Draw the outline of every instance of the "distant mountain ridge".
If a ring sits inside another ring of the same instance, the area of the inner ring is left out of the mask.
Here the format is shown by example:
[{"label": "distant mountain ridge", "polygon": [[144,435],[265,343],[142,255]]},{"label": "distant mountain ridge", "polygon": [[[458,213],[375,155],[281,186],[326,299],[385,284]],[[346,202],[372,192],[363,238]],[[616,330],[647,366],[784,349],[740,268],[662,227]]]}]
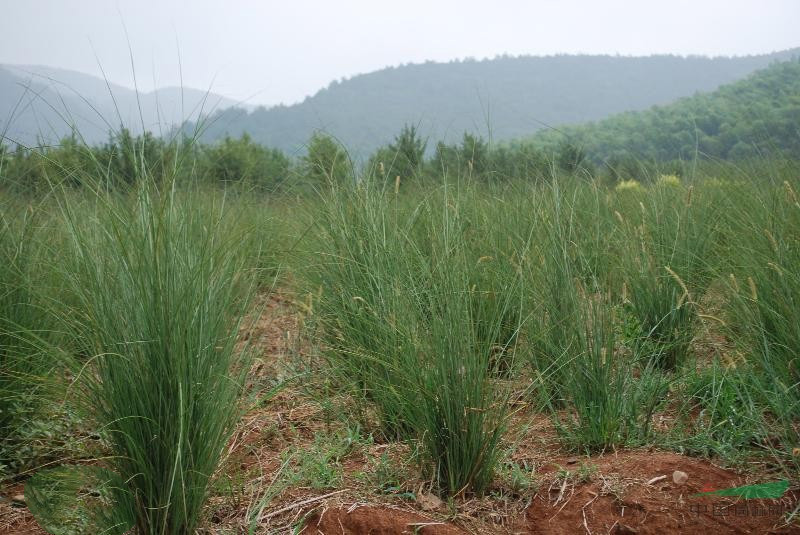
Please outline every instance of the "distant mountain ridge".
[{"label": "distant mountain ridge", "polygon": [[685,97],[665,106],[655,106],[646,110],[621,113],[600,121],[540,132],[527,139],[517,140],[518,145],[529,143],[548,152],[556,151],[564,141],[581,148],[586,155],[597,162],[604,161],[612,165],[628,166],[637,159],[662,161],[678,159],[691,160],[697,156],[736,160],[781,153],[795,157],[800,154],[800,55],[794,59],[773,64],[744,78],[722,86],[712,92]]},{"label": "distant mountain ridge", "polygon": [[162,88],[152,92],[138,92],[87,74],[44,66],[0,65],[0,134],[6,144],[52,143],[71,133],[73,125],[88,144],[107,141],[110,131],[124,124],[136,134],[146,129],[158,134],[174,133],[178,125],[191,133],[200,126],[203,142],[247,133],[257,142],[298,155],[314,131],[323,130],[337,137],[356,156],[365,156],[391,140],[405,124],[413,124],[430,140],[429,149],[438,141],[457,141],[465,130],[498,141],[524,138],[547,126],[557,127],[601,120],[622,112],[643,110],[701,92],[709,92],[772,64],[800,54],[800,48],[769,54],[739,57],[659,56],[640,57],[572,55],[503,57],[478,61],[427,62],[387,68],[335,82],[299,103],[252,110],[217,94],[190,88]]},{"label": "distant mountain ridge", "polygon": [[129,88],[108,82],[100,78],[79,72],[37,65],[0,65],[0,133],[8,143],[18,142],[28,146],[40,142],[53,143],[70,134],[72,125],[89,144],[107,141],[111,129],[117,130],[123,124],[134,132],[149,130],[157,134],[170,132],[184,120],[196,120],[217,110],[237,106],[236,101],[213,93],[191,88],[164,87],[150,92],[137,92]]},{"label": "distant mountain ridge", "polygon": [[800,48],[770,54],[728,58],[661,56],[638,57],[568,55],[537,57],[503,57],[479,61],[470,60],[441,63],[431,62],[392,67],[337,82],[294,105],[259,108],[249,113],[236,109],[219,110],[204,125],[203,140],[214,141],[227,135],[238,136],[246,131],[255,141],[295,154],[302,152],[305,144],[315,130],[323,130],[336,137],[356,155],[365,156],[392,139],[406,123],[417,125],[420,132],[432,141],[455,141],[467,130],[498,141],[528,136],[543,127],[596,121],[621,112],[645,109],[700,92],[708,92],[776,62],[796,55]]}]

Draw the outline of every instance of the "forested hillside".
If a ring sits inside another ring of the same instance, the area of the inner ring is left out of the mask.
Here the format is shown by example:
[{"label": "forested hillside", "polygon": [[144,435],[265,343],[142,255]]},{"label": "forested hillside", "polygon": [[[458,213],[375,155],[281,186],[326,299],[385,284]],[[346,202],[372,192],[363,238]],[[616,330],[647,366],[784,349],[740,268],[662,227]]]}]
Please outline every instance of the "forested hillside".
[{"label": "forested hillside", "polygon": [[646,111],[623,113],[599,122],[577,126],[570,126],[540,133],[532,139],[534,146],[551,150],[567,142],[580,148],[593,159],[636,158],[650,160],[691,159],[697,154],[726,159],[741,159],[776,151],[800,154],[800,58],[774,65],[755,73],[743,80],[726,85],[711,93],[684,98],[670,105],[654,107]]},{"label": "forested hillside", "polygon": [[304,145],[315,130],[322,130],[336,137],[355,155],[366,155],[387,142],[407,123],[416,125],[431,147],[438,141],[454,142],[466,131],[497,141],[527,136],[544,127],[599,120],[620,112],[645,109],[702,91],[711,91],[723,84],[737,80],[777,60],[791,57],[792,50],[774,54],[732,58],[660,56],[643,57],[593,56],[501,57],[490,60],[415,64],[394,67],[336,82],[296,105],[260,108],[251,113],[233,109],[220,111],[205,124],[204,140],[210,141],[247,132],[258,142],[293,153],[304,150]]}]

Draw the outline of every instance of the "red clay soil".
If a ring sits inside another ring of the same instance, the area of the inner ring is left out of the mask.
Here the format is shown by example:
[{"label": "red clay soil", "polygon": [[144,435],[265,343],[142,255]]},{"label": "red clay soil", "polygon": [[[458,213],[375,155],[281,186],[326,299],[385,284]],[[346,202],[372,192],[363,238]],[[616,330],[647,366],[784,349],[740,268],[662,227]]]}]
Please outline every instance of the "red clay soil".
[{"label": "red clay soil", "polygon": [[[695,493],[749,484],[736,474],[707,462],[670,453],[638,451],[589,459],[596,471],[589,482],[563,486],[557,484],[541,489],[526,512],[524,522],[513,532],[553,535],[570,535],[579,533],[616,534],[758,534],[800,533],[800,525],[783,526],[783,516],[798,506],[797,493],[787,492],[781,500],[752,499],[748,500],[706,496],[694,497]],[[673,482],[673,471],[684,471],[690,478],[682,486]],[[541,470],[555,472],[562,467],[550,464]],[[667,477],[651,484],[647,482],[661,476]]]},{"label": "red clay soil", "polygon": [[[539,472],[544,482],[523,517],[498,533],[564,535],[585,534],[639,535],[656,534],[800,534],[800,525],[783,526],[784,514],[798,506],[798,495],[790,491],[780,500],[753,499],[742,500],[720,497],[694,497],[695,493],[750,484],[734,472],[720,468],[706,461],[663,452],[630,451],[622,453],[584,459],[584,480],[580,481],[580,458],[563,459],[541,467]],[[414,533],[450,535],[468,533],[453,524],[435,523],[419,514],[381,506],[349,508],[342,506],[322,510],[308,520],[302,533],[306,535],[353,535],[357,534],[386,535]],[[682,471],[690,477],[680,486],[673,481],[674,471]],[[565,470],[571,473],[565,478]]]},{"label": "red clay soil", "polygon": [[[798,506],[798,493],[789,490],[781,500],[734,500],[722,497],[694,497],[695,493],[739,486],[752,483],[734,472],[718,467],[707,461],[664,452],[637,450],[592,457],[556,457],[537,467],[538,489],[525,513],[519,518],[510,518],[508,525],[479,529],[467,522],[461,527],[441,522],[420,513],[387,506],[321,505],[306,522],[302,533],[306,535],[390,535],[411,533],[453,535],[468,533],[494,533],[560,535],[587,534],[591,535],[662,534],[800,534],[800,525],[782,526],[783,515]],[[0,535],[40,535],[44,533],[37,525],[26,508],[12,505],[8,498],[23,491],[20,484],[3,492],[8,497],[0,502]],[[688,479],[682,486],[672,481],[675,470],[688,474]],[[757,482],[773,479],[761,477]]]},{"label": "red clay soil", "polygon": [[0,492],[0,535],[46,535],[46,533],[37,523],[24,504],[16,503],[12,498],[24,494],[24,489],[22,484],[18,484],[4,489]]},{"label": "red clay soil", "polygon": [[301,535],[317,535],[321,533],[325,535],[399,535],[403,534],[440,535],[461,535],[468,533],[454,526],[434,521],[419,514],[387,507],[364,506],[348,509],[343,507],[324,510],[312,516],[306,523]]}]

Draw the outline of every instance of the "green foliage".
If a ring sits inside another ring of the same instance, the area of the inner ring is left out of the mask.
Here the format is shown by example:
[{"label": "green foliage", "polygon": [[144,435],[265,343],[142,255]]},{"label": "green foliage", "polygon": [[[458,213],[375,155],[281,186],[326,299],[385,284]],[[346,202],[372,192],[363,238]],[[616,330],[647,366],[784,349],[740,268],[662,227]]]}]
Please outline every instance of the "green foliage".
[{"label": "green foliage", "polygon": [[107,143],[93,147],[85,145],[74,135],[63,139],[56,145],[27,149],[18,146],[11,158],[7,157],[0,168],[0,184],[7,189],[22,193],[48,194],[54,187],[68,187],[87,186],[91,188],[118,189],[130,188],[140,177],[158,177],[168,175],[187,174],[188,170],[179,169],[184,162],[182,146],[178,141],[167,141],[148,132],[140,136],[133,136],[129,130],[123,129],[117,133],[113,134]]},{"label": "green foliage", "polygon": [[[641,365],[636,355],[628,356],[620,353],[614,331],[615,316],[605,303],[592,301],[590,297],[590,302],[581,308],[575,327],[578,343],[569,353],[571,358],[565,365],[568,370],[563,386],[570,415],[562,417],[556,409],[553,414],[559,431],[573,447],[587,451],[599,451],[616,446],[646,443],[651,437],[650,423],[655,410],[664,401],[669,380],[647,364]],[[633,369],[638,373],[638,377],[634,376]]]},{"label": "green foliage", "polygon": [[484,139],[468,132],[464,132],[461,144],[457,146],[449,146],[442,142],[437,144],[435,153],[430,164],[432,174],[455,177],[473,178],[483,180],[487,178],[490,163],[490,147]]},{"label": "green foliage", "polygon": [[108,468],[125,482],[112,488],[114,508],[131,511],[136,531],[143,534],[193,533],[200,521],[210,482],[237,417],[237,402],[247,362],[234,346],[237,327],[246,303],[247,277],[241,275],[246,241],[227,231],[226,217],[216,205],[204,205],[197,197],[180,195],[174,188],[161,191],[146,177],[139,180],[130,197],[99,193],[88,206],[75,207],[66,199],[62,206],[69,239],[68,261],[64,265],[64,279],[74,301],[62,313],[64,322],[76,336],[76,346],[93,357],[81,372],[85,405],[109,443]]},{"label": "green foliage", "polygon": [[89,169],[92,165],[91,151],[85,150],[74,137],[63,138],[59,146],[43,147],[38,150],[28,150],[18,145],[13,152],[8,152],[0,168],[0,184],[4,189],[20,194],[43,194],[49,191],[51,187],[50,183],[76,185],[78,175],[84,170]]},{"label": "green foliage", "polygon": [[500,476],[505,480],[513,493],[517,495],[529,495],[537,490],[538,484],[536,477],[536,470],[525,461],[521,463],[513,462],[506,462],[501,464]]},{"label": "green foliage", "polygon": [[296,483],[316,489],[324,489],[335,488],[341,484],[343,472],[342,461],[358,447],[358,430],[348,429],[344,432],[330,433],[315,433],[312,445],[300,452],[296,452],[293,448],[281,454],[285,462],[290,462],[295,465],[287,476]]},{"label": "green foliage", "polygon": [[20,452],[26,450],[38,417],[42,416],[44,405],[50,397],[54,370],[62,366],[66,360],[50,342],[53,322],[40,291],[42,286],[48,284],[46,269],[42,269],[44,260],[43,237],[40,227],[44,219],[34,208],[13,205],[7,201],[0,201],[0,303],[0,480],[9,469],[14,474],[35,459],[24,459]]},{"label": "green foliage", "polygon": [[435,152],[430,164],[432,173],[436,175],[449,176],[458,175],[460,171],[461,167],[459,160],[457,147],[448,145],[441,141],[436,144]]},{"label": "green foliage", "polygon": [[558,146],[556,157],[556,165],[563,171],[571,175],[577,174],[587,167],[587,155],[583,148],[569,142],[565,142]]},{"label": "green foliage", "polygon": [[736,202],[740,207],[749,206],[750,210],[741,209],[733,231],[739,240],[735,247],[736,265],[729,279],[732,293],[732,321],[743,350],[752,357],[750,363],[755,371],[752,375],[752,396],[769,408],[770,420],[769,432],[776,430],[783,447],[779,456],[797,465],[798,461],[787,454],[800,440],[800,428],[796,425],[800,418],[800,367],[797,356],[800,352],[800,223],[800,198],[797,193],[799,184],[795,177],[778,186],[754,191],[750,188],[736,191]]},{"label": "green foliage", "polygon": [[759,443],[762,437],[763,417],[750,389],[747,370],[724,365],[716,358],[707,369],[689,370],[678,392],[682,401],[681,418],[687,421],[689,432],[678,438],[678,446],[687,453],[705,455],[717,455],[731,462],[740,460],[745,457],[749,446]]},{"label": "green foliage", "polygon": [[388,146],[380,149],[370,158],[367,168],[384,180],[389,181],[399,180],[404,181],[411,178],[416,178],[423,168],[426,143],[419,135],[415,126],[405,125],[399,135],[396,136],[394,142]]},{"label": "green foliage", "polygon": [[465,244],[465,223],[456,207],[460,201],[444,190],[436,201],[409,204],[393,202],[392,197],[369,181],[357,187],[335,190],[325,198],[318,217],[315,256],[322,260],[306,272],[310,288],[322,288],[316,314],[331,371],[343,386],[377,409],[384,434],[421,441],[425,472],[447,495],[469,490],[483,492],[491,480],[508,409],[505,401],[509,391],[493,380],[498,364],[494,358],[505,311],[514,306],[515,283],[494,295],[499,304],[493,316],[486,310],[476,322],[474,300],[486,298],[471,289],[480,265]]},{"label": "green foliage", "polygon": [[[714,222],[716,218],[713,209],[692,200],[693,190],[667,184],[658,184],[643,194],[632,192],[621,192],[619,209],[628,216],[619,216],[623,232],[621,247],[624,260],[620,267],[624,275],[626,305],[635,318],[639,333],[636,339],[637,351],[650,355],[650,359],[660,367],[673,370],[679,367],[686,359],[698,325],[698,299],[705,293],[710,277],[709,271],[711,247],[715,238]],[[635,212],[635,203],[638,199],[639,214]]]},{"label": "green foliage", "polygon": [[404,491],[404,484],[409,480],[409,476],[407,468],[405,464],[389,457],[387,452],[383,451],[379,458],[372,460],[372,469],[371,480],[374,486],[383,493],[392,494],[413,499],[416,498],[412,492]]},{"label": "green foliage", "polygon": [[26,483],[25,492],[27,505],[41,527],[53,535],[87,535],[95,533],[104,533],[110,535],[121,535],[130,531],[134,524],[133,512],[126,506],[115,501],[115,497],[125,488],[126,483],[118,474],[97,466],[66,465],[40,471]]},{"label": "green foliage", "polygon": [[489,148],[489,157],[490,161],[488,174],[490,179],[495,182],[517,182],[522,181],[541,182],[552,177],[553,171],[551,160],[545,153],[529,144],[512,143],[507,146],[503,145],[493,146]]},{"label": "green foliage", "polygon": [[583,229],[580,219],[595,220],[604,216],[599,203],[586,205],[576,192],[587,187],[579,184],[563,186],[555,182],[544,191],[544,202],[529,205],[535,222],[533,227],[541,237],[533,242],[540,244],[528,273],[533,280],[528,284],[536,293],[535,299],[539,307],[528,319],[526,333],[530,341],[530,356],[537,391],[541,404],[549,409],[561,434],[575,448],[593,451],[624,444],[644,442],[650,438],[650,418],[665,396],[668,380],[642,359],[638,351],[625,350],[617,335],[619,328],[618,308],[613,306],[597,274],[610,271],[607,266],[589,265],[591,251],[603,248],[602,233],[590,234],[596,241],[578,241]]},{"label": "green foliage", "polygon": [[646,111],[629,111],[598,122],[582,125],[561,127],[556,131],[545,131],[530,138],[530,142],[540,148],[556,149],[565,137],[580,144],[594,161],[629,159],[632,155],[644,161],[694,160],[697,155],[734,160],[742,160],[766,154],[797,154],[800,149],[800,137],[796,126],[800,120],[800,59],[774,64],[743,79],[721,87],[714,92],[683,98],[672,104],[654,107]]},{"label": "green foliage", "polygon": [[6,151],[0,159],[0,186],[17,193],[42,194],[61,186],[125,190],[144,177],[175,176],[181,186],[199,181],[223,187],[232,186],[263,192],[273,192],[290,184],[291,161],[282,152],[257,145],[245,134],[239,139],[226,138],[216,145],[200,146],[186,140],[165,140],[148,133],[134,137],[129,130],[123,129],[103,145],[92,147],[84,145],[74,136],[65,138],[57,145],[33,149],[18,148],[12,152]]},{"label": "green foliage", "polygon": [[[780,59],[786,59],[797,53],[797,49],[769,55],[728,58],[657,56],[633,58],[618,56],[559,55],[546,57],[504,56],[479,61],[470,59],[439,63],[431,62],[392,67],[334,82],[298,104],[257,109],[245,115],[238,109],[221,110],[207,120],[202,141],[213,141],[248,131],[257,142],[291,153],[299,152],[312,134],[321,125],[343,143],[356,158],[366,158],[382,146],[386,146],[405,124],[412,122],[424,136],[449,145],[458,144],[463,132],[490,132],[493,143],[532,135],[537,130],[596,121],[630,110],[646,110],[655,105],[664,105],[697,92],[713,91],[723,84],[733,82]],[[694,146],[694,128],[686,129],[687,145]],[[628,134],[632,140],[640,134],[637,130]],[[189,123],[185,131],[194,132],[196,127]]]},{"label": "green foliage", "polygon": [[465,132],[462,141],[459,151],[459,160],[465,168],[467,177],[482,177],[488,171],[488,145],[481,137]]},{"label": "green foliage", "polygon": [[[469,489],[482,493],[491,482],[499,454],[500,440],[505,429],[507,414],[508,387],[493,381],[503,361],[495,358],[497,353],[512,352],[508,331],[507,312],[518,305],[519,279],[490,295],[475,292],[470,285],[480,267],[465,245],[462,237],[463,229],[457,208],[449,209],[446,195],[442,201],[441,223],[434,242],[431,271],[424,274],[422,287],[428,291],[421,293],[415,288],[411,291],[423,298],[424,318],[419,327],[427,324],[426,343],[417,349],[417,354],[431,355],[431,362],[418,362],[416,381],[424,395],[418,402],[421,406],[416,427],[431,465],[433,478],[446,494],[456,494]],[[475,299],[482,301],[492,298],[497,306],[476,308]]]},{"label": "green foliage", "polygon": [[[283,265],[295,276],[284,280],[304,295],[305,322],[321,358],[328,395],[322,409],[351,410],[371,435],[411,445],[415,467],[445,495],[486,492],[499,474],[517,494],[536,486],[528,466],[502,462],[503,438],[516,397],[532,399],[554,420],[564,446],[582,452],[660,442],[685,452],[739,459],[766,450],[789,472],[799,468],[791,452],[798,442],[798,394],[800,222],[796,161],[770,158],[733,165],[702,160],[685,165],[620,157],[593,179],[571,147],[552,154],[523,144],[494,146],[467,134],[459,145],[438,144],[433,160],[424,161],[417,131],[409,127],[385,150],[403,154],[414,179],[400,191],[374,159],[366,177],[355,176],[349,158],[332,138],[317,136],[295,170],[286,158],[243,137],[211,146],[174,146],[150,137],[121,136],[102,148],[85,147],[74,139],[42,151],[2,151],[0,232],[0,385],[7,445],[1,462],[14,473],[45,461],[37,442],[67,433],[77,412],[41,409],[66,353],[81,361],[70,376],[84,409],[82,425],[98,429],[101,466],[116,482],[97,496],[106,509],[83,504],[84,532],[105,524],[91,510],[133,521],[142,533],[192,532],[202,524],[203,501],[215,488],[211,479],[238,413],[236,406],[248,360],[233,347],[254,271],[265,288]],[[249,514],[251,531],[275,492],[295,483],[322,489],[342,484],[344,460],[362,440],[352,432],[319,434],[308,451],[284,456],[281,481],[269,486]],[[407,475],[386,456],[376,461],[374,478],[364,480],[385,492],[408,498]],[[275,194],[242,196],[241,192],[274,191],[273,176],[288,172],[306,179]],[[662,410],[677,418],[669,433],[650,425]],[[48,211],[24,209],[39,192],[50,192]],[[44,492],[33,499],[54,511],[59,504]],[[35,182],[19,188],[27,175]]]},{"label": "green foliage", "polygon": [[237,184],[263,191],[274,191],[288,180],[290,168],[290,161],[281,151],[266,148],[253,142],[249,135],[243,134],[241,138],[237,139],[226,137],[219,143],[206,148],[201,152],[200,169],[200,175],[212,183],[223,186]]},{"label": "green foliage", "polygon": [[307,153],[302,160],[302,169],[305,180],[316,187],[326,187],[335,184],[343,184],[354,181],[353,167],[348,154],[342,146],[332,137],[321,132],[315,132],[308,143]]},{"label": "green foliage", "polygon": [[171,147],[148,131],[136,138],[127,128],[122,128],[118,133],[114,134],[109,142],[98,150],[97,161],[106,168],[107,176],[106,180],[109,185],[116,186],[129,186],[134,184],[139,177],[150,176],[164,176],[170,168],[174,154],[174,147]]}]

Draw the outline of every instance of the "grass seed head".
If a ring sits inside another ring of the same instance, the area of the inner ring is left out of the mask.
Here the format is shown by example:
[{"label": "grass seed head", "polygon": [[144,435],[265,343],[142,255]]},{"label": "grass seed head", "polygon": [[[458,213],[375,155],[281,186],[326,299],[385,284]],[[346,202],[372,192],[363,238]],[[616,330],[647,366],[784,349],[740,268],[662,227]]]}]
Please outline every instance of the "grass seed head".
[{"label": "grass seed head", "polygon": [[748,283],[750,290],[751,294],[751,298],[753,301],[757,301],[758,299],[756,284],[753,278],[749,276],[748,279]]}]

